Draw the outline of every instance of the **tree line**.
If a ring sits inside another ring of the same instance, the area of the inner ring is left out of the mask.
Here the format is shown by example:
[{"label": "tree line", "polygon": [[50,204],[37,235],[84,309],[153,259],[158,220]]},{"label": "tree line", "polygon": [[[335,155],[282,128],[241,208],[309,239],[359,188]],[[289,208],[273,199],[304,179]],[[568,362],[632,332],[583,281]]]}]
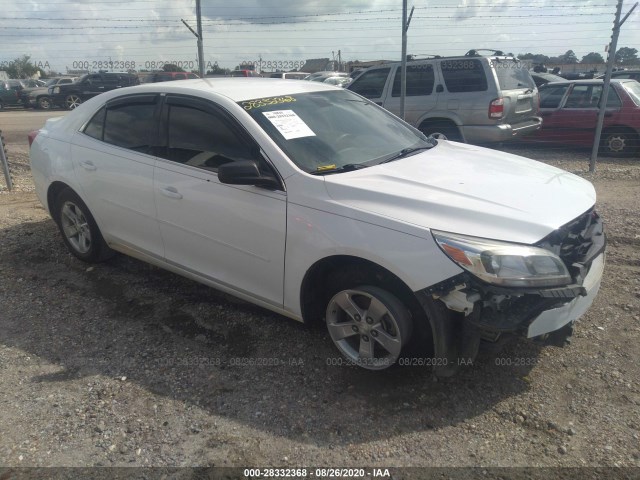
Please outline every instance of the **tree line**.
[{"label": "tree line", "polygon": [[[576,64],[580,63],[585,64],[601,64],[606,63],[605,58],[599,53],[595,52],[591,52],[585,55],[579,61],[573,50],[569,50],[559,56],[549,56],[541,54],[535,54],[531,53],[519,54],[517,57],[522,60],[529,60],[533,63],[540,64]],[[638,57],[638,50],[630,47],[623,47],[618,49],[615,55],[615,63],[619,66],[640,66],[640,60]]]}]

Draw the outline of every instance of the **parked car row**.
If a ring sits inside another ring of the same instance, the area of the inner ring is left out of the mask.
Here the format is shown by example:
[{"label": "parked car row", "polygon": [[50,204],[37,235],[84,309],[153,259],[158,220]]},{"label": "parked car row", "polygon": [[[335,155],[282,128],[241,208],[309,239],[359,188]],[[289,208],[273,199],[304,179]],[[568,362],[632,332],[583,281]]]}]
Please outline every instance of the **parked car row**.
[{"label": "parked car row", "polygon": [[2,109],[6,106],[16,106],[22,104],[21,92],[28,88],[36,88],[44,85],[43,81],[32,79],[10,79],[8,80],[0,80],[0,109]]}]

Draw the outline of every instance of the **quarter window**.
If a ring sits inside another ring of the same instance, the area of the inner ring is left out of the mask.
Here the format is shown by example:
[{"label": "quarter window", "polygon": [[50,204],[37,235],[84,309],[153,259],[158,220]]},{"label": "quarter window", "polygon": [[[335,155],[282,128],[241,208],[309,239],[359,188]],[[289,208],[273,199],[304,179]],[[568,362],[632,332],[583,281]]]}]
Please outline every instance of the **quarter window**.
[{"label": "quarter window", "polygon": [[[406,96],[422,96],[432,94],[434,83],[434,70],[431,64],[417,65],[407,66],[406,73]],[[401,68],[399,67],[396,71],[392,93],[393,98],[401,96]]]},{"label": "quarter window", "polygon": [[444,60],[440,62],[440,65],[447,90],[453,93],[467,92],[486,91],[488,87],[486,75],[481,62],[476,59],[466,59],[462,60]]},{"label": "quarter window", "polygon": [[367,98],[381,98],[387,78],[390,72],[390,68],[383,68],[365,72],[360,76],[349,86],[349,90],[359,94]]},{"label": "quarter window", "polygon": [[168,104],[168,144],[165,152],[162,156],[172,161],[209,170],[217,171],[218,167],[225,163],[241,160],[255,160],[250,144],[240,138],[220,116],[212,113],[189,106]]}]

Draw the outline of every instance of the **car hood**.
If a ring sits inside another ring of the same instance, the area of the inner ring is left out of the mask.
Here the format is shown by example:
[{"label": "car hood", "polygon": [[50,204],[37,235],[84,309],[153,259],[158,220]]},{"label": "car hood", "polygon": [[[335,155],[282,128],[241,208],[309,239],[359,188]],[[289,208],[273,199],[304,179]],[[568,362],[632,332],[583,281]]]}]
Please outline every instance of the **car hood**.
[{"label": "car hood", "polygon": [[596,198],[595,191],[591,183],[573,174],[545,164],[514,155],[480,147],[441,141],[436,147],[422,153],[385,164],[351,172],[325,176],[325,186],[331,199],[353,209],[420,227],[493,239],[530,244],[537,242],[554,230],[575,218],[593,206]]}]

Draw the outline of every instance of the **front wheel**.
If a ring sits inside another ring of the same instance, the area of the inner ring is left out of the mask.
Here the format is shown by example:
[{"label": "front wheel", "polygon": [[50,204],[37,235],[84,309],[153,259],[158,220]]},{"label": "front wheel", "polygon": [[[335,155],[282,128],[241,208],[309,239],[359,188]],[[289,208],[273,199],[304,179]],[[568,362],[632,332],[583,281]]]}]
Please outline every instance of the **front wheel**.
[{"label": "front wheel", "polygon": [[75,94],[71,94],[66,96],[65,101],[65,105],[67,109],[72,110],[78,107],[82,102],[82,99],[77,95]]},{"label": "front wheel", "polygon": [[326,322],[329,333],[335,345],[349,362],[370,370],[382,370],[396,363],[404,347],[412,336],[412,322],[410,312],[395,295],[379,287],[365,285],[339,291],[329,301],[326,313]]},{"label": "front wheel", "polygon": [[49,110],[52,106],[50,97],[41,97],[37,99],[37,104],[38,108],[45,110]]},{"label": "front wheel", "polygon": [[637,149],[638,145],[638,135],[634,132],[625,128],[610,128],[603,133],[601,140],[601,149],[602,153],[612,156],[627,157],[633,155]]},{"label": "front wheel", "polygon": [[64,242],[71,253],[82,261],[93,263],[104,261],[113,255],[113,251],[108,246],[104,240],[98,227],[88,208],[78,195],[70,189],[64,189],[58,196],[55,204],[54,217],[62,234]]}]

